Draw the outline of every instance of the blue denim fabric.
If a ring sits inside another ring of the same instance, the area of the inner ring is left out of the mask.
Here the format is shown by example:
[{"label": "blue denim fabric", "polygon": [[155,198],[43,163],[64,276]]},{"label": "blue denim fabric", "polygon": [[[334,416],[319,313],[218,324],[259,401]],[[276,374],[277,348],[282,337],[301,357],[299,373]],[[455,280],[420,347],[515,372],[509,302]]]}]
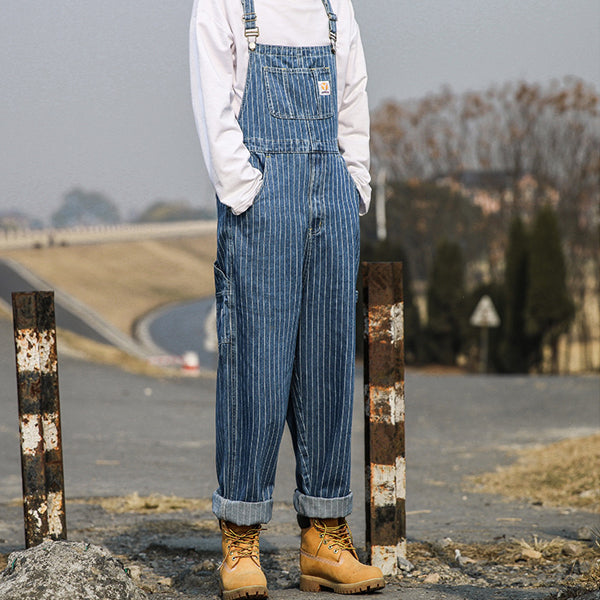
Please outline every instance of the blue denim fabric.
[{"label": "blue denim fabric", "polygon": [[[250,56],[247,80],[239,121],[254,166],[263,172],[264,183],[252,206],[240,216],[218,202],[218,245],[215,272],[219,350],[216,416],[218,489],[213,496],[213,510],[217,517],[242,525],[270,521],[272,510],[272,497],[279,446],[286,420],[290,430],[296,457],[295,510],[308,517],[335,517],[348,515],[353,507],[350,486],[350,446],[355,354],[355,286],[359,256],[359,194],[339,152],[337,138],[337,95],[335,57],[331,47],[283,47],[258,44]],[[253,11],[253,2],[246,0],[246,11]]]}]

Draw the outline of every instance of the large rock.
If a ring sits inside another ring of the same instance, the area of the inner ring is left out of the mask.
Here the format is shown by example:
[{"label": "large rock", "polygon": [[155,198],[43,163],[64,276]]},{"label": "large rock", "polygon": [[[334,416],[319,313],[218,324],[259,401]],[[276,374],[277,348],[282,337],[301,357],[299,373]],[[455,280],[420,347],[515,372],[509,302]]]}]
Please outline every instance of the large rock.
[{"label": "large rock", "polygon": [[5,600],[146,600],[145,594],[137,588],[126,572],[122,563],[113,557],[106,549],[81,542],[68,542],[48,541],[27,550],[12,553],[8,559],[8,566],[0,575],[0,599]]}]

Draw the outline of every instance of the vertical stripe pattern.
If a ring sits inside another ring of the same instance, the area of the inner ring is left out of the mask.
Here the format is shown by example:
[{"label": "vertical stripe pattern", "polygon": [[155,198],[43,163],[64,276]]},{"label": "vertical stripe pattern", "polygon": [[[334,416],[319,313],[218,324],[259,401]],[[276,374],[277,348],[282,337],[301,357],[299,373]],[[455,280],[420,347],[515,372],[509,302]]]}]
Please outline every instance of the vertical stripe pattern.
[{"label": "vertical stripe pattern", "polygon": [[27,548],[36,545],[47,539],[66,539],[66,525],[58,381],[54,303],[53,292],[13,293],[14,328],[19,404],[19,420],[24,504],[25,536]]},{"label": "vertical stripe pattern", "polygon": [[350,439],[354,374],[355,287],[359,250],[359,194],[338,149],[335,58],[330,47],[288,47],[257,45],[250,58],[246,87],[239,120],[253,165],[263,172],[263,185],[251,208],[237,216],[219,202],[218,246],[215,273],[219,359],[217,382],[217,472],[220,486],[213,496],[213,510],[218,517],[245,525],[271,520],[272,498],[279,445],[287,421],[296,455],[296,490],[293,501],[299,513],[311,517],[345,516],[351,512],[352,496],[350,489]]},{"label": "vertical stripe pattern", "polygon": [[406,558],[405,500],[406,496],[404,362],[403,353],[404,330],[403,326],[402,263],[363,263],[363,274],[365,305],[365,389],[366,420],[365,427],[367,533],[366,537],[372,564],[379,567],[385,575],[397,574],[398,558]]}]

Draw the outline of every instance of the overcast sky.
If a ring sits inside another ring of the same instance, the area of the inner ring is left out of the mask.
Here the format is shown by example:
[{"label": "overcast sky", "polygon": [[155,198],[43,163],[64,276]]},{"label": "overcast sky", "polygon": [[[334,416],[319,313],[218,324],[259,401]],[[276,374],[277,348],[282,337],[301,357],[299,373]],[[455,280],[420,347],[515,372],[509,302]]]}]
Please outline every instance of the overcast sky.
[{"label": "overcast sky", "polygon": [[[64,193],[75,186],[103,192],[118,204],[125,218],[136,214],[157,198],[186,199],[199,206],[215,203],[204,170],[190,105],[188,75],[188,27],[192,0],[3,0],[0,27],[0,212],[14,208],[45,218],[59,207]],[[438,91],[444,84],[459,92],[519,79],[542,83],[569,75],[579,76],[600,90],[600,0],[354,0],[370,72],[369,92],[372,109],[386,98],[407,99]]]}]

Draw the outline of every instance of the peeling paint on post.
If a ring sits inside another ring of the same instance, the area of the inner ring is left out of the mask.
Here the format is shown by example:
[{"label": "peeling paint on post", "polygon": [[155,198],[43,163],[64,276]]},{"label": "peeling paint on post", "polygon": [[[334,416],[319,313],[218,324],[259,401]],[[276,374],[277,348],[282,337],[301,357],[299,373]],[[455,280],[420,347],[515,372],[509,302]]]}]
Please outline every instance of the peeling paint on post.
[{"label": "peeling paint on post", "polygon": [[53,292],[12,293],[19,415],[26,548],[32,547],[48,539],[66,540],[66,524],[57,361],[55,317]]},{"label": "peeling paint on post", "polygon": [[393,575],[398,573],[398,559],[406,557],[406,530],[405,515],[406,481],[405,447],[404,342],[402,275],[402,262],[389,263],[362,263],[362,272],[364,288],[365,322],[364,376],[365,390],[365,481],[366,503],[366,542],[372,565],[380,567],[385,575]]}]

